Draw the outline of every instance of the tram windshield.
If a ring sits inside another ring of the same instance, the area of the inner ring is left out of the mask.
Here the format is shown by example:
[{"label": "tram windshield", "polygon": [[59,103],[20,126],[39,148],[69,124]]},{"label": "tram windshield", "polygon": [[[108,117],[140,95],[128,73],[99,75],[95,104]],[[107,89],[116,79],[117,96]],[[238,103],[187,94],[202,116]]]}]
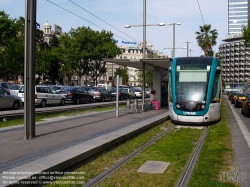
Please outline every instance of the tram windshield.
[{"label": "tram windshield", "polygon": [[208,84],[209,74],[210,70],[210,66],[207,66],[206,69],[193,70],[191,69],[185,70],[181,70],[181,68],[177,66],[176,79],[176,102],[188,102],[192,101],[197,102],[205,102]]}]

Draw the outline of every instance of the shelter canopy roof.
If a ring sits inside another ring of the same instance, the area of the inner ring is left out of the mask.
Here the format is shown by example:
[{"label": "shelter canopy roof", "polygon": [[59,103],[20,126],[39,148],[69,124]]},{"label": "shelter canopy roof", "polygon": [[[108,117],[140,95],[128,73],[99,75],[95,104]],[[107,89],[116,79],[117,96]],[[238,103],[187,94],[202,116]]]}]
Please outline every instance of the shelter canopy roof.
[{"label": "shelter canopy roof", "polygon": [[119,65],[131,67],[136,68],[142,70],[143,70],[143,62],[145,62],[145,70],[152,71],[154,71],[154,69],[160,69],[158,68],[167,69],[170,67],[172,59],[170,58],[156,58],[138,59],[119,59],[107,58],[102,59],[107,62],[114,63],[118,64]]}]

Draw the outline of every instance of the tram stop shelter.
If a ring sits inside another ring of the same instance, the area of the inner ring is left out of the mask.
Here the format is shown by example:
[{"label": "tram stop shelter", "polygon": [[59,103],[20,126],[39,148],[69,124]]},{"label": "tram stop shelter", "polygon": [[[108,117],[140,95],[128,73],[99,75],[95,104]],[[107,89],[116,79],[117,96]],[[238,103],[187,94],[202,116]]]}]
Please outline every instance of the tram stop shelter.
[{"label": "tram stop shelter", "polygon": [[[155,98],[160,102],[160,106],[166,106],[167,104],[167,100],[168,80],[168,68],[170,67],[172,59],[170,58],[157,58],[137,59],[122,59],[104,58],[103,60],[107,62],[114,63],[119,65],[131,67],[142,70],[143,72],[143,64],[145,64],[145,70],[149,71],[153,73],[153,89],[157,91],[156,92]],[[143,104],[145,99],[146,98],[143,98]]]}]

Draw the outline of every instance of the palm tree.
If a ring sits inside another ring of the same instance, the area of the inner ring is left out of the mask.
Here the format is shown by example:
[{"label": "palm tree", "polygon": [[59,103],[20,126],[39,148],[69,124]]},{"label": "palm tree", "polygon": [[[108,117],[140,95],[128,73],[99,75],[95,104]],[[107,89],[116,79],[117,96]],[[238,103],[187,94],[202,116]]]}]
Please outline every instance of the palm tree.
[{"label": "palm tree", "polygon": [[200,26],[200,31],[195,33],[197,35],[196,39],[198,44],[204,52],[205,53],[205,57],[210,56],[214,53],[211,53],[212,49],[213,46],[216,45],[217,42],[216,41],[218,34],[217,29],[211,30],[211,25],[205,24],[204,26]]}]

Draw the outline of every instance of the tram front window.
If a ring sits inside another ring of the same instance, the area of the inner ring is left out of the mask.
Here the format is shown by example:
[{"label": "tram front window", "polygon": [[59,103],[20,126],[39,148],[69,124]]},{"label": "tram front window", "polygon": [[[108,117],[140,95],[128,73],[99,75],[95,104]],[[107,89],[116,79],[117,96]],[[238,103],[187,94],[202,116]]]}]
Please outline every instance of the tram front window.
[{"label": "tram front window", "polygon": [[191,101],[197,102],[201,102],[206,100],[207,81],[208,73],[209,72],[191,71],[186,71],[184,72],[177,72],[176,83],[176,102],[193,102]]}]

